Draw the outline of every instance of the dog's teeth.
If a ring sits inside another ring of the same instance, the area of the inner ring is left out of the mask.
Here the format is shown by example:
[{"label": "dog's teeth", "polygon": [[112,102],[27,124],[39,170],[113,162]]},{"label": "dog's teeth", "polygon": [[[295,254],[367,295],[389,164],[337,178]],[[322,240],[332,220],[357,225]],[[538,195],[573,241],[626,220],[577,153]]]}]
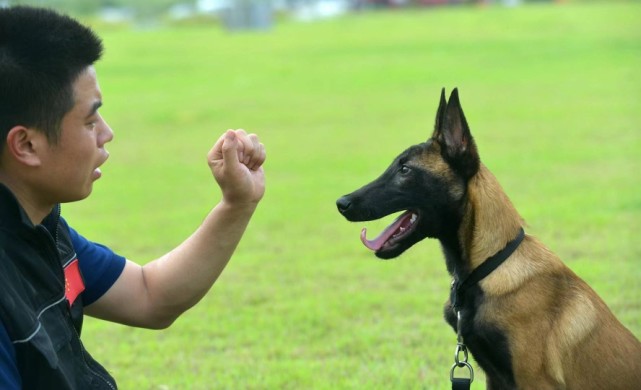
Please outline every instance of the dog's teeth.
[{"label": "dog's teeth", "polygon": [[412,214],[410,222],[413,223],[416,221],[417,217],[417,215],[416,214]]}]

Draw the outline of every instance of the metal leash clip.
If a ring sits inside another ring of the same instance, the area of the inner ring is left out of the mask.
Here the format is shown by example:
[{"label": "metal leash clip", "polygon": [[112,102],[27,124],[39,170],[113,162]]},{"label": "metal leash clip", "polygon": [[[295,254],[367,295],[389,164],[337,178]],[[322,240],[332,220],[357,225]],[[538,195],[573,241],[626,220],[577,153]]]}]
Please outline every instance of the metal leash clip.
[{"label": "metal leash clip", "polygon": [[[468,362],[468,351],[466,346],[463,342],[461,331],[461,316],[460,311],[456,311],[457,319],[457,338],[458,340],[455,352],[454,359],[455,362],[452,366],[450,372],[450,380],[453,385],[453,389],[469,389],[470,384],[474,381],[474,372],[472,367]],[[463,368],[466,367],[469,371],[469,378],[461,377],[463,378],[456,377],[454,376],[456,368]],[[463,357],[461,360],[461,353],[463,353]]]},{"label": "metal leash clip", "polygon": [[[466,367],[469,371],[469,383],[472,383],[474,379],[474,372],[472,366],[468,362],[468,355],[467,348],[464,344],[458,343],[456,348],[455,355],[455,362],[452,366],[450,372],[450,379],[453,383],[455,379],[468,379],[466,378],[455,378],[454,374],[456,369],[457,368],[461,368]],[[460,359],[460,353],[463,352],[463,360]]]}]

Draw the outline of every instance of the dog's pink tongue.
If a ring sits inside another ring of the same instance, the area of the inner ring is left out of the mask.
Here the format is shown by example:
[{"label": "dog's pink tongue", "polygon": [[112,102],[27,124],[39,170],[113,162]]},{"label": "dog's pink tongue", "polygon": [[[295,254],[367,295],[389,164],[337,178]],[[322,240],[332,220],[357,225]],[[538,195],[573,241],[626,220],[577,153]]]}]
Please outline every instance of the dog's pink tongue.
[{"label": "dog's pink tongue", "polygon": [[411,212],[406,212],[398,218],[390,225],[377,237],[373,240],[369,240],[366,238],[367,228],[362,229],[360,237],[362,242],[365,246],[371,250],[376,251],[380,250],[386,242],[390,239],[406,220],[408,217],[411,218]]},{"label": "dog's pink tongue", "polygon": [[383,245],[387,238],[382,234],[377,237],[377,238],[373,240],[369,240],[366,238],[367,228],[363,228],[360,235],[360,238],[363,244],[369,249],[374,251],[378,251]]}]

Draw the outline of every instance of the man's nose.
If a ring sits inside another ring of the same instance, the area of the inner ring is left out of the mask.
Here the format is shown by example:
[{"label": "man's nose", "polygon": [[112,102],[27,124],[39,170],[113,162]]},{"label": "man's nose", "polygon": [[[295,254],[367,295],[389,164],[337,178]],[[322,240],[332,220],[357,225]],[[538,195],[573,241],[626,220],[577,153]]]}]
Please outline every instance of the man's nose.
[{"label": "man's nose", "polygon": [[113,131],[107,123],[101,118],[100,131],[98,140],[99,144],[99,146],[103,146],[105,144],[109,142],[113,139],[114,135]]}]

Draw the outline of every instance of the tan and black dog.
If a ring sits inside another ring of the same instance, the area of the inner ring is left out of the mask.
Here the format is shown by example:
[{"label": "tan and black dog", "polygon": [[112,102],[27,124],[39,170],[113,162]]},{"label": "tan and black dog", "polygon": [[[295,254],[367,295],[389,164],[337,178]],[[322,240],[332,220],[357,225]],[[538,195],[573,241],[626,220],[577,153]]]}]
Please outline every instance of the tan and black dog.
[{"label": "tan and black dog", "polygon": [[445,309],[445,318],[456,331],[456,312],[460,313],[461,332],[464,342],[487,375],[487,389],[571,389],[586,390],[641,389],[641,343],[615,317],[600,297],[553,253],[533,236],[523,234],[524,222],[493,175],[481,162],[455,89],[447,102],[442,91],[434,132],[427,142],[413,146],[401,153],[378,179],[336,201],[340,213],[351,221],[369,221],[405,210],[378,238],[367,240],[365,228],[361,234],[362,242],[380,258],[387,259],[398,256],[414,244],[427,237],[439,239],[449,271],[453,278],[453,288]]}]

